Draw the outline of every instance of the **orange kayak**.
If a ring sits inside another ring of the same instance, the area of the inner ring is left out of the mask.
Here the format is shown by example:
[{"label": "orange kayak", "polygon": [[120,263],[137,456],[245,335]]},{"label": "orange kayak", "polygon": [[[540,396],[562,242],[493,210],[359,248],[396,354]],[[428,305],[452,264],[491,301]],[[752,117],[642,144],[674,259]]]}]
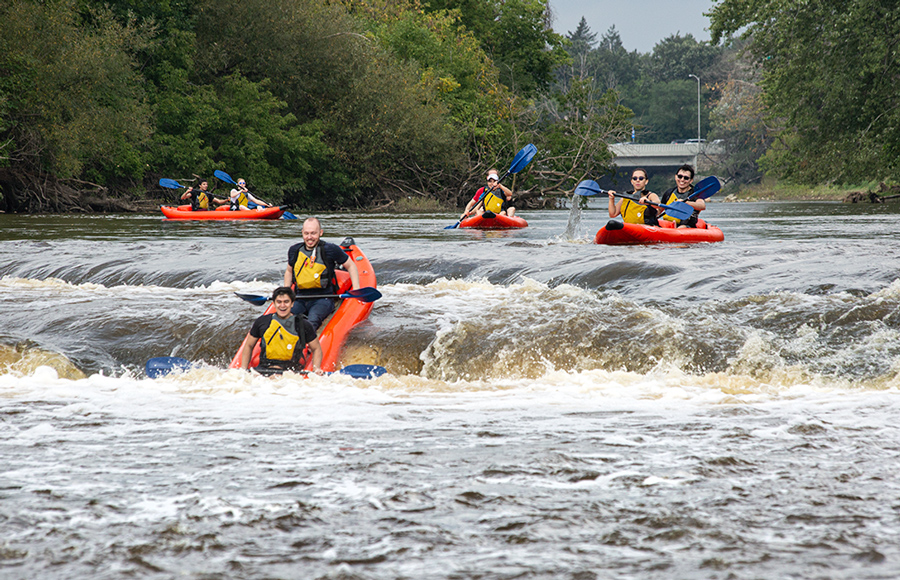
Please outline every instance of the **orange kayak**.
[{"label": "orange kayak", "polygon": [[167,206],[162,206],[161,209],[166,218],[170,219],[187,220],[224,220],[247,219],[262,219],[273,220],[281,218],[284,212],[283,208],[275,206],[268,208],[231,211],[228,206],[222,206],[214,210],[208,210],[192,211],[190,205],[183,205],[175,207]]},{"label": "orange kayak", "polygon": [[501,229],[516,229],[528,227],[527,221],[520,217],[516,216],[511,217],[500,214],[495,214],[491,212],[486,212],[479,216],[472,216],[465,219],[459,224],[459,228],[468,228],[488,230]]},{"label": "orange kayak", "polygon": [[[333,314],[320,328],[318,339],[323,350],[322,368],[326,373],[339,370],[338,363],[343,346],[351,330],[358,324],[366,320],[373,306],[372,302],[365,302],[352,298],[347,298],[342,301]],[[357,246],[352,238],[347,238],[339,244],[357,266],[361,287],[376,287],[376,277],[370,262]],[[335,273],[337,277],[339,288],[336,294],[344,293],[352,288],[349,272],[336,268]],[[240,368],[243,341],[230,363],[230,368]],[[257,343],[251,359],[251,366],[258,366],[260,349]],[[264,314],[274,313],[274,305],[270,303]],[[311,360],[305,370],[312,370]]]},{"label": "orange kayak", "polygon": [[674,222],[661,220],[660,227],[647,225],[627,223],[616,220],[610,220],[606,225],[598,231],[595,237],[595,244],[616,245],[670,243],[684,243],[719,242],[724,240],[724,234],[720,228],[706,224],[703,220],[698,220],[698,228],[676,228]]}]

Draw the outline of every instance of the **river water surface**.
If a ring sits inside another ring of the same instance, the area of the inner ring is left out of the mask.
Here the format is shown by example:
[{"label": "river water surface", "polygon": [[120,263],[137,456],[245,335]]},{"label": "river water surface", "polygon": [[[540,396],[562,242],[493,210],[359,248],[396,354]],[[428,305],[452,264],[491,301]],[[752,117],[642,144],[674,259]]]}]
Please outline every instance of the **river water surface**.
[{"label": "river water surface", "polygon": [[[339,376],[266,378],[224,369],[260,309],[236,298],[233,292],[268,293],[282,278],[288,247],[300,240],[301,222],[168,223],[157,216],[0,216],[0,578],[381,579],[455,579],[898,578],[900,571],[900,208],[888,204],[712,203],[703,216],[726,232],[722,244],[604,248],[590,242],[607,217],[601,204],[572,217],[569,211],[522,211],[531,226],[511,233],[444,230],[458,215],[321,215],[328,242],[351,236],[372,261],[383,296],[348,342],[342,362],[384,365],[390,374],[368,381]],[[170,355],[204,363],[187,373],[150,381],[141,372],[147,358]]]}]

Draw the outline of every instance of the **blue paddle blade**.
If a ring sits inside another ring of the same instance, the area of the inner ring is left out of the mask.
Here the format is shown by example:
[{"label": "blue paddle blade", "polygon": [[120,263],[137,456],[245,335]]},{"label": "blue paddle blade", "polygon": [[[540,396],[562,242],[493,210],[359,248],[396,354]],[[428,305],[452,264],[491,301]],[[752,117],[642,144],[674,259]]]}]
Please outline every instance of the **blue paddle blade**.
[{"label": "blue paddle blade", "polygon": [[255,305],[262,305],[266,303],[270,297],[259,295],[246,294],[235,292],[235,295],[242,299]]},{"label": "blue paddle blade", "polygon": [[684,220],[689,218],[693,214],[694,208],[684,202],[676,202],[672,204],[663,206],[660,207],[665,207],[667,215],[679,220]]},{"label": "blue paddle blade", "polygon": [[689,196],[688,200],[706,199],[712,196],[721,189],[721,181],[715,176],[709,176],[696,184],[694,192]]},{"label": "blue paddle blade", "polygon": [[527,166],[535,155],[537,151],[536,147],[532,144],[528,144],[518,152],[511,164],[509,171],[511,173],[517,173]]},{"label": "blue paddle blade", "polygon": [[172,189],[176,189],[185,188],[186,186],[180,184],[176,181],[171,179],[165,178],[161,178],[159,181],[159,185],[166,188]]},{"label": "blue paddle blade", "polygon": [[235,182],[228,174],[223,171],[219,170],[215,170],[213,175],[217,178],[230,184],[235,184]]},{"label": "blue paddle blade", "polygon": [[157,357],[149,359],[145,366],[145,373],[148,378],[155,379],[164,376],[175,371],[184,371],[189,369],[193,366],[191,362],[183,358],[177,357]]},{"label": "blue paddle blade", "polygon": [[338,373],[350,376],[353,378],[368,379],[378,377],[387,373],[387,370],[383,367],[375,365],[361,364],[356,364],[343,367]]},{"label": "blue paddle blade", "polygon": [[574,192],[576,195],[585,196],[593,196],[603,192],[602,190],[597,182],[592,180],[584,180],[578,184]]},{"label": "blue paddle blade", "polygon": [[364,302],[372,302],[382,297],[382,294],[375,287],[365,287],[355,290],[350,290],[338,296],[342,298],[353,298],[358,299]]},{"label": "blue paddle blade", "polygon": [[285,212],[282,215],[282,219],[287,219],[294,220],[298,219],[295,215],[287,211],[283,211]]}]

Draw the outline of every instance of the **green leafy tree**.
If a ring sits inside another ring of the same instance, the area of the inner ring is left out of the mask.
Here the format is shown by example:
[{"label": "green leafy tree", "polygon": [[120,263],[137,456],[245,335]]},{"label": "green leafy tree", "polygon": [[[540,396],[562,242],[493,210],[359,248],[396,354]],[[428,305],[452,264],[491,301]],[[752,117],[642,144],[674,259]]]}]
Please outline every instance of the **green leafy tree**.
[{"label": "green leafy tree", "polygon": [[430,11],[455,10],[459,12],[461,21],[477,38],[500,72],[500,81],[519,95],[532,96],[548,88],[553,80],[556,68],[567,61],[568,56],[563,47],[564,38],[551,30],[551,15],[548,0],[431,0],[425,9]]},{"label": "green leafy tree", "polygon": [[[157,118],[158,130],[152,151],[156,163],[181,175],[197,174],[209,179],[215,169],[224,169],[249,179],[256,193],[276,199],[285,199],[311,207],[320,207],[323,202],[311,193],[324,190],[339,192],[348,185],[330,148],[325,144],[319,123],[298,124],[292,114],[283,112],[287,105],[265,89],[266,82],[254,83],[238,75],[230,75],[198,90],[185,93],[173,91],[162,94],[157,104]],[[354,200],[347,195],[331,198],[335,204],[350,204]],[[180,84],[174,75],[169,81],[173,85]]]},{"label": "green leafy tree", "polygon": [[0,17],[4,24],[0,43],[0,101],[4,104],[0,153],[10,167],[35,173],[48,172],[62,178],[88,179],[102,183],[121,176],[141,177],[147,164],[143,151],[151,132],[150,111],[132,53],[147,42],[147,33],[137,28],[121,25],[106,11],[93,11],[88,22],[62,2],[37,2],[18,0],[0,7]]},{"label": "green leafy tree", "polygon": [[[268,78],[268,90],[287,104],[287,110],[301,123],[318,120],[325,139],[353,187],[362,193],[361,201],[374,201],[387,195],[385,191],[416,187],[427,168],[438,167],[459,157],[457,139],[446,118],[446,107],[433,97],[434,88],[422,83],[417,66],[402,63],[378,44],[340,4],[287,0],[205,0],[197,28],[199,38],[221,37],[223,41],[207,45],[196,56],[202,79],[237,73],[256,83]],[[331,197],[341,192],[325,191]]]},{"label": "green leafy tree", "polygon": [[[622,102],[634,111],[636,125],[640,127],[638,142],[647,143],[667,143],[671,141],[696,137],[697,129],[697,82],[692,79],[663,82],[655,82],[645,79],[645,81],[628,91]],[[705,104],[705,91],[701,91],[701,131],[704,136],[709,132],[709,111]]]},{"label": "green leafy tree", "polygon": [[554,93],[552,98],[543,99],[534,110],[532,124],[536,129],[532,139],[541,151],[541,156],[532,169],[532,180],[540,192],[555,194],[571,192],[581,180],[607,172],[611,165],[612,156],[607,143],[622,141],[631,129],[631,111],[619,103],[616,90],[600,91],[590,77],[583,80],[572,80],[567,91]]},{"label": "green leafy tree", "polygon": [[687,79],[690,74],[698,75],[708,84],[712,84],[719,80],[720,76],[715,66],[723,53],[723,48],[704,42],[697,42],[691,34],[683,36],[676,34],[668,37],[657,43],[645,65],[647,76],[658,82]]},{"label": "green leafy tree", "polygon": [[710,115],[711,132],[709,137],[721,141],[726,151],[717,163],[717,171],[734,183],[747,183],[756,181],[762,176],[758,162],[772,143],[772,131],[767,122],[767,115],[762,98],[762,91],[758,84],[758,68],[736,51],[732,51],[726,60],[729,68],[726,81],[721,83],[718,91],[719,97]]},{"label": "green leafy tree", "polygon": [[761,162],[767,170],[777,175],[802,182],[855,181],[881,176],[900,177],[900,60],[900,15],[896,3],[883,0],[849,0],[839,4],[793,0],[774,2],[748,2],[736,0],[723,0],[710,11],[712,40],[716,42],[735,34],[748,41],[749,53],[762,69],[762,99],[772,125],[780,127],[771,147]]},{"label": "green leafy tree", "polygon": [[634,85],[639,79],[641,75],[641,57],[637,51],[627,51],[615,26],[611,26],[602,36],[596,48],[590,53],[588,61],[588,70],[602,90],[615,89],[620,92]]},{"label": "green leafy tree", "polygon": [[559,67],[557,71],[557,83],[566,91],[572,79],[583,80],[593,75],[588,65],[588,60],[597,43],[597,34],[591,31],[586,19],[582,17],[575,31],[569,32],[565,39],[569,41],[565,48],[570,58],[570,62]]}]

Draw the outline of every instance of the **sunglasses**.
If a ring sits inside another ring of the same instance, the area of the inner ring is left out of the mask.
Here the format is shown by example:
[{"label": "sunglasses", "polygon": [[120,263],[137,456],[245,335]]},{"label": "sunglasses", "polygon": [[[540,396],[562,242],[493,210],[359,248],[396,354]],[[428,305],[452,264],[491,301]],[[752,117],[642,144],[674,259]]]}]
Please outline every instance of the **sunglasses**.
[{"label": "sunglasses", "polygon": [[675,179],[690,180],[692,179],[692,177],[687,175],[683,175],[677,174]]},{"label": "sunglasses", "polygon": [[643,181],[647,178],[645,177],[632,177],[631,179],[634,181]]}]

